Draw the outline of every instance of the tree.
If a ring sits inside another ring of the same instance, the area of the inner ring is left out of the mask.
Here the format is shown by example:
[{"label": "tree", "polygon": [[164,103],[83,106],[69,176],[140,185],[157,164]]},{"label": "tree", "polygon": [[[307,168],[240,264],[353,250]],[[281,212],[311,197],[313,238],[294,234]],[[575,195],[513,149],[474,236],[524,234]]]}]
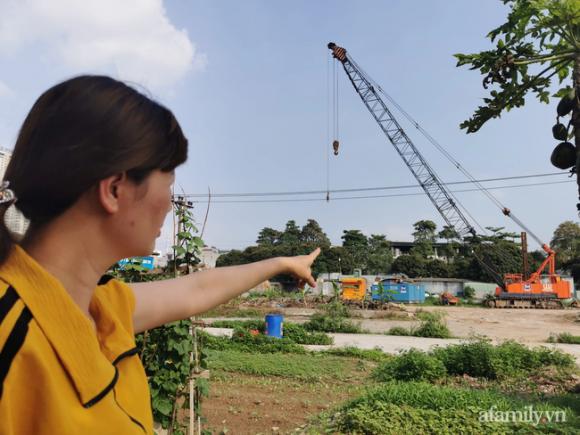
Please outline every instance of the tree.
[{"label": "tree", "polygon": [[256,241],[257,244],[261,246],[272,246],[276,245],[280,243],[280,239],[283,233],[277,230],[268,227],[264,227],[260,232]]},{"label": "tree", "polygon": [[342,246],[349,252],[352,257],[354,268],[365,270],[367,269],[368,253],[368,240],[366,236],[358,230],[344,230],[342,237],[343,242]]},{"label": "tree", "polygon": [[375,274],[388,273],[391,267],[393,261],[393,257],[390,244],[385,235],[380,235],[372,234],[368,240],[369,250],[367,264],[367,274]]},{"label": "tree", "polygon": [[580,258],[580,224],[570,221],[565,221],[558,226],[554,232],[551,242],[551,246],[556,252],[560,264],[565,265],[575,258]]},{"label": "tree", "polygon": [[317,260],[322,259],[324,270],[322,271],[331,273],[336,272],[340,272],[344,274],[352,274],[355,268],[353,258],[350,252],[342,246],[336,246],[324,251],[320,255]]},{"label": "tree", "polygon": [[401,255],[394,260],[392,267],[392,272],[397,273],[403,273],[410,277],[420,277],[428,275],[426,268],[427,263],[426,259],[420,256],[416,255]]},{"label": "tree", "polygon": [[412,234],[414,238],[414,246],[411,251],[412,254],[428,258],[434,254],[433,245],[436,239],[436,224],[430,220],[422,220],[413,224],[414,230]]},{"label": "tree", "polygon": [[324,232],[316,220],[312,219],[308,219],[307,223],[302,227],[300,239],[302,242],[307,244],[313,247],[330,248],[331,243],[328,237]]},{"label": "tree", "polygon": [[[484,75],[483,86],[486,90],[491,87],[488,98],[484,98],[484,105],[478,107],[472,117],[459,126],[471,133],[478,131],[488,120],[499,117],[503,111],[524,106],[526,94],[532,93],[542,102],[548,104],[550,100],[550,89],[554,76],[558,78],[560,89],[552,96],[561,98],[557,111],[559,116],[565,116],[570,113],[573,132],[569,132],[565,125],[554,126],[553,136],[560,141],[566,141],[568,137],[574,137],[576,149],[570,144],[554,151],[552,162],[561,169],[580,166],[580,2],[576,0],[503,0],[511,9],[505,23],[494,29],[487,35],[495,46],[493,49],[471,54],[456,54],[457,66],[469,65],[471,70],[478,70]],[[577,171],[578,188],[580,193],[580,171]],[[571,79],[565,87],[561,85],[570,75]],[[577,208],[580,212],[580,201]]]},{"label": "tree", "polygon": [[448,265],[455,257],[459,249],[460,245],[458,241],[460,238],[456,230],[451,226],[445,225],[441,231],[437,235],[439,239],[443,239],[447,242],[441,249],[441,254],[445,256]]},{"label": "tree", "polygon": [[289,220],[286,224],[285,230],[280,237],[280,243],[288,245],[295,246],[300,243],[301,234],[301,230],[299,226],[297,226],[295,220]]},{"label": "tree", "polygon": [[450,277],[450,268],[448,264],[441,260],[437,259],[432,259],[427,262],[425,266],[425,271],[427,276],[438,278],[445,278]]}]

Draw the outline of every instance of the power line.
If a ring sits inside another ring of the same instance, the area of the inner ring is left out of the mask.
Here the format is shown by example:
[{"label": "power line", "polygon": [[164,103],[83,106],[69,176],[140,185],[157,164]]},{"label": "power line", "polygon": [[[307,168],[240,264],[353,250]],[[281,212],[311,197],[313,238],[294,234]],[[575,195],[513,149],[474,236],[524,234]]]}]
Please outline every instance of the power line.
[{"label": "power line", "polygon": [[[276,199],[254,200],[212,200],[212,203],[273,203],[296,202],[311,202],[326,201],[326,198],[306,198],[302,199]],[[345,200],[364,199],[395,197],[420,196],[426,195],[424,192],[419,192],[415,193],[405,193],[382,195],[356,196],[332,198],[331,201]],[[574,183],[574,180],[567,180],[565,181],[561,181],[541,183],[531,183],[515,185],[488,187],[487,190],[496,190],[512,188],[516,188],[551,185],[555,184]],[[473,189],[454,190],[453,193],[474,192],[478,192],[481,190],[477,188]],[[193,203],[205,203],[205,200],[194,200]],[[421,186],[413,186],[412,187],[418,188]]]},{"label": "power line", "polygon": [[[297,191],[275,192],[232,193],[212,193],[212,198],[221,197],[273,196],[307,195],[310,194],[326,194],[328,190],[315,190],[311,191]],[[338,189],[330,190],[331,193],[345,193],[371,191],[405,189],[421,187],[417,184],[410,185],[387,186],[379,187],[356,188],[346,189]],[[492,178],[475,180],[478,182],[488,182],[521,179],[544,177],[563,175],[569,175],[569,172],[561,172],[537,174]],[[444,186],[467,184],[472,184],[472,181],[457,181],[453,182],[443,183]],[[194,194],[182,194],[181,196],[192,198],[199,197],[206,197],[207,194],[196,193]]]}]

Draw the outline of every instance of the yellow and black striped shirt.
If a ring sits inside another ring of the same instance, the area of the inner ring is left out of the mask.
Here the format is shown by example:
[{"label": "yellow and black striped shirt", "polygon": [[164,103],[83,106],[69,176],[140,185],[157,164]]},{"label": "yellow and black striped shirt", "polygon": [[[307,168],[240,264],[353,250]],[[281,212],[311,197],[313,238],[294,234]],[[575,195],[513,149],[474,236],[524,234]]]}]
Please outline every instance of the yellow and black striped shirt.
[{"label": "yellow and black striped shirt", "polygon": [[135,303],[134,294],[129,286],[117,280],[104,277],[95,291],[90,304],[90,312],[95,321],[97,330],[72,299],[58,280],[31,257],[20,246],[15,245],[6,261],[0,268],[0,435],[43,434],[153,434],[153,424],[147,379],[136,349],[132,319]]}]

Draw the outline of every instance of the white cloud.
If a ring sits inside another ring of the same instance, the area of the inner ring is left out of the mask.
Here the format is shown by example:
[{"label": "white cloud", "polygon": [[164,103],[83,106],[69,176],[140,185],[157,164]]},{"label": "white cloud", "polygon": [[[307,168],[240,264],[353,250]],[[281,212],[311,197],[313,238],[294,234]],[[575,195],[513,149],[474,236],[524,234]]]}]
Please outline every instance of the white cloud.
[{"label": "white cloud", "polygon": [[51,61],[60,62],[73,73],[98,72],[112,73],[121,79],[133,81],[154,88],[163,88],[171,85],[183,77],[191,70],[203,68],[206,62],[204,55],[197,52],[185,29],[177,29],[169,20],[161,0],[0,0],[0,52],[11,53],[37,43],[48,55]]}]

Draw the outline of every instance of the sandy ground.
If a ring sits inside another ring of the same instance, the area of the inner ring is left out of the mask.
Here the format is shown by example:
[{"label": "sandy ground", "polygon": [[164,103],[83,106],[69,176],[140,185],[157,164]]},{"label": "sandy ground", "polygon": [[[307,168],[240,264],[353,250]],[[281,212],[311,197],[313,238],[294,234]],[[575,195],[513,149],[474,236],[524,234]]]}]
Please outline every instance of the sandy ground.
[{"label": "sandy ground", "polygon": [[[419,322],[415,320],[393,320],[366,318],[353,318],[353,322],[358,322],[371,334],[331,334],[335,341],[334,347],[353,346],[366,349],[378,347],[389,353],[393,353],[404,349],[415,348],[427,350],[435,345],[442,346],[458,342],[476,335],[488,337],[494,341],[515,340],[533,347],[540,346],[556,347],[575,356],[580,364],[580,345],[562,344],[550,344],[546,342],[550,335],[564,332],[580,336],[580,310],[573,309],[559,310],[503,309],[489,309],[473,307],[410,307],[407,312],[414,312],[417,308],[426,311],[440,311],[445,313],[445,320],[455,339],[446,340],[415,337],[388,336],[383,334],[394,326],[409,327]],[[285,320],[300,323],[304,323],[315,310],[298,308],[284,309]],[[368,311],[355,313],[361,317],[385,316],[385,311]],[[228,330],[215,330],[216,334],[228,334]],[[312,349],[323,348],[314,345]],[[209,322],[216,319],[205,319]]]},{"label": "sandy ground", "polygon": [[[467,338],[473,335],[483,335],[495,340],[513,339],[522,342],[545,342],[552,333],[556,334],[566,332],[575,335],[580,335],[580,309],[543,310],[535,309],[491,309],[475,307],[410,307],[406,309],[410,314],[417,310],[428,311],[439,311],[445,313],[445,320],[454,337]],[[354,313],[359,316],[369,318],[353,318],[354,322],[361,322],[363,328],[372,333],[383,333],[394,326],[402,326],[407,327],[417,323],[412,320],[396,320],[376,319],[371,317],[385,315],[385,311],[359,310]],[[310,315],[314,313],[314,309],[289,308],[284,310],[286,320],[300,323],[306,321]]]}]

